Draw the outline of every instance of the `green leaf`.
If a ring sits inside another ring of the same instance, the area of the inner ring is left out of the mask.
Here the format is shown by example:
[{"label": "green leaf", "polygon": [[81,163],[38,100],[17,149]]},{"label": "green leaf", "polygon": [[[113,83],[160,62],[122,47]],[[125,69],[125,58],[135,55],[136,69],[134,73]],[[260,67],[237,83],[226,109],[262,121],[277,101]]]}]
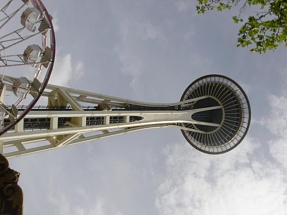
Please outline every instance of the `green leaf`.
[{"label": "green leaf", "polygon": [[[240,22],[242,25],[239,30],[238,34],[237,47],[241,47],[252,46],[250,50],[251,52],[264,53],[269,50],[274,50],[279,47],[280,44],[287,46],[287,0],[242,0],[244,1],[236,0],[197,0],[198,4],[196,7],[196,10],[198,14],[204,13],[208,10],[212,10],[216,8],[220,12],[226,9],[239,8],[239,11],[237,17],[236,15],[232,16],[233,22],[237,24]],[[256,11],[255,14],[251,14],[249,17],[243,12],[250,7],[252,7],[255,6],[254,11]],[[247,7],[242,7],[242,3],[247,3]]]},{"label": "green leaf", "polygon": [[236,24],[240,21],[239,20],[237,16],[232,16],[232,18]]}]

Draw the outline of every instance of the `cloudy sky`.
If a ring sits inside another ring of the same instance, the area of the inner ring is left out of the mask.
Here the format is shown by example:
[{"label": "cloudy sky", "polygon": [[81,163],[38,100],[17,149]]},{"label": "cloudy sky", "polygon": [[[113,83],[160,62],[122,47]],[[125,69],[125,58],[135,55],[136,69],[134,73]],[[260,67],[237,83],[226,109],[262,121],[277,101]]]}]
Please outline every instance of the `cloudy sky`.
[{"label": "cloudy sky", "polygon": [[213,156],[200,153],[187,143],[179,130],[173,129],[160,129],[143,131],[22,157],[10,159],[10,166],[21,173],[19,185],[23,188],[25,197],[25,214],[30,215],[129,215],[140,214],[162,215],[166,214],[193,215],[276,215],[287,214],[287,136],[287,114],[286,110],[287,100],[287,48],[281,48],[263,55],[251,53],[246,49],[236,48],[236,36],[239,26],[234,25],[231,16],[237,14],[237,10],[220,13],[212,12],[202,15],[196,15],[194,0],[87,0],[83,1],[69,0],[42,0],[54,20],[57,42],[57,55],[51,83],[137,100],[151,102],[175,102],[179,100],[184,89],[195,79],[203,75],[214,73],[227,75],[242,85],[249,97],[252,109],[252,123],[247,137],[235,150],[223,155]]}]

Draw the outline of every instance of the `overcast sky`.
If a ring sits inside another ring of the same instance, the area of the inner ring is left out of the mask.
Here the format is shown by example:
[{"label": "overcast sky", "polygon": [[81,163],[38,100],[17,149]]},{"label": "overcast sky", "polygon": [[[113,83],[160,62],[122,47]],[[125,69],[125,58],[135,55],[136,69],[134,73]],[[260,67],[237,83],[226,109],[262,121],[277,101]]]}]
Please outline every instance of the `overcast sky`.
[{"label": "overcast sky", "polygon": [[194,0],[42,0],[54,20],[57,43],[57,55],[51,83],[147,102],[177,102],[186,87],[194,80],[203,75],[215,73],[226,75],[237,81],[244,89],[249,97],[252,109],[252,122],[249,133],[243,142],[234,150],[223,155],[215,156],[204,154],[191,147],[178,129],[160,129],[143,131],[22,157],[10,159],[10,166],[21,173],[20,182],[25,198],[24,214],[31,215],[132,215],[136,214],[165,215],[171,214],[188,215],[277,215],[286,214],[287,208],[287,114],[286,110],[287,100],[287,48],[281,48],[263,55],[250,53],[248,49],[236,48],[236,37],[239,26],[233,24],[231,16],[237,14],[237,10],[218,13],[212,12],[201,15],[196,15]]}]

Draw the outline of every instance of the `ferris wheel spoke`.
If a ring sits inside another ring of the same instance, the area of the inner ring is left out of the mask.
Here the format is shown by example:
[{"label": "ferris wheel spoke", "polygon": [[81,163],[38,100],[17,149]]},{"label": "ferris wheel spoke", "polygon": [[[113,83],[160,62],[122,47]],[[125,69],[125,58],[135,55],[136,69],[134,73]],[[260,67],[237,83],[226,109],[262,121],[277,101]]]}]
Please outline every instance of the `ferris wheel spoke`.
[{"label": "ferris wheel spoke", "polygon": [[[10,48],[15,45],[20,44],[18,43],[24,42],[29,39],[31,39],[31,38],[43,33],[43,32],[47,31],[46,29],[45,31],[36,33],[28,36],[17,38],[15,38],[7,40],[2,40],[1,42],[1,46],[4,48],[0,49],[0,51],[3,51]],[[13,41],[17,41],[13,43],[12,43],[7,46],[3,46],[5,45],[2,43],[11,42]]]},{"label": "ferris wheel spoke", "polygon": [[1,11],[5,16],[6,17],[2,19],[1,18],[0,23],[3,22],[0,26],[0,31],[16,14],[26,5],[25,3],[20,7],[16,10],[10,14],[9,15],[5,12],[6,10],[10,5],[12,1],[13,0],[10,0],[1,10]]}]

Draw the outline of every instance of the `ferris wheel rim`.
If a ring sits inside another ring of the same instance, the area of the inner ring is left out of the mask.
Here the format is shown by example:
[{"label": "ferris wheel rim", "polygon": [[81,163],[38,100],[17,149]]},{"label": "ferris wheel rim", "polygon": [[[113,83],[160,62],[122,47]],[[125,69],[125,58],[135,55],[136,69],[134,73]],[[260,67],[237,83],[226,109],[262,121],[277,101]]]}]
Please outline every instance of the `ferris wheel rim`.
[{"label": "ferris wheel rim", "polygon": [[[30,0],[34,7],[35,7],[41,11],[45,17],[49,25],[50,34],[51,38],[50,37],[51,43],[51,59],[49,60],[49,64],[45,76],[38,93],[37,97],[34,98],[23,112],[22,112],[20,116],[15,119],[15,121],[6,126],[0,130],[0,136],[2,135],[12,128],[24,118],[38,101],[41,96],[43,93],[48,83],[52,73],[55,60],[56,46],[55,32],[51,17],[41,0]],[[26,2],[28,3],[29,1],[29,0]]]}]

